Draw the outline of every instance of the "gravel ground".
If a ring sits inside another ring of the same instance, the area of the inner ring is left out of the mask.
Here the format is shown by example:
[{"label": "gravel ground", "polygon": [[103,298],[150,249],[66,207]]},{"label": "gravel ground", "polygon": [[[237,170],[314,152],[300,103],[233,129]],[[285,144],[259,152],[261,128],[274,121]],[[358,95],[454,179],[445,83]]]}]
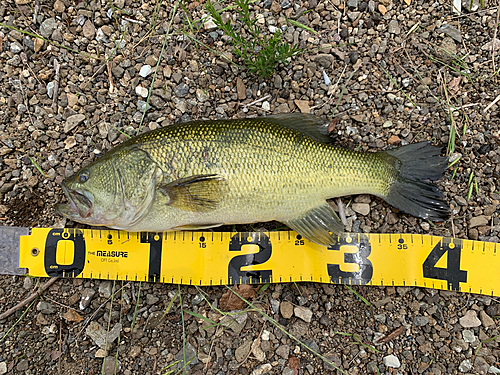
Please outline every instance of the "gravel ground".
[{"label": "gravel ground", "polygon": [[[302,111],[335,118],[335,144],[370,152],[425,139],[447,146],[452,126],[457,128],[456,146],[450,157],[458,160],[439,184],[452,208],[452,219],[436,226],[400,213],[375,197],[353,197],[354,204],[347,209],[348,231],[358,232],[430,234],[498,242],[500,226],[497,209],[500,197],[496,184],[500,168],[497,94],[500,44],[496,39],[497,8],[465,0],[461,14],[453,11],[451,1],[327,0],[256,0],[251,9],[265,33],[281,27],[285,39],[305,49],[305,53],[278,67],[272,77],[265,80],[245,72],[227,40],[205,16],[203,1],[188,2],[173,15],[174,1],[88,0],[77,1],[11,0],[0,3],[0,215],[2,225],[79,227],[54,214],[53,205],[64,200],[59,184],[66,177],[133,134],[191,119],[220,119]],[[306,374],[337,373],[325,358],[347,374],[500,374],[499,298],[428,289],[401,287],[364,287],[357,289],[372,303],[371,307],[343,286],[312,284],[282,284],[238,289],[252,302],[252,306],[239,305],[226,287],[200,288],[142,283],[77,280],[58,280],[29,309],[23,308],[0,322],[0,374],[165,374],[185,371],[191,374]],[[0,314],[34,292],[36,279],[1,276],[0,281]],[[286,18],[298,21],[316,32],[286,24]],[[153,78],[149,108],[140,126]],[[155,68],[166,41],[156,75]],[[54,88],[58,69],[58,94]],[[198,29],[190,28],[191,19]]]}]

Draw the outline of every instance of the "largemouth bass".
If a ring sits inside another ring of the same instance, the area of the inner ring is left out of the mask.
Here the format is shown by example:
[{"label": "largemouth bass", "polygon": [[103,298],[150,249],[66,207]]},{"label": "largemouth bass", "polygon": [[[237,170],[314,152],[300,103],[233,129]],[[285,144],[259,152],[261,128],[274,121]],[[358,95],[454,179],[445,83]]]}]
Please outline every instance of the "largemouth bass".
[{"label": "largemouth bass", "polygon": [[437,187],[428,182],[441,177],[447,166],[447,158],[440,156],[440,149],[425,142],[407,145],[393,150],[371,153],[357,152],[332,146],[327,133],[328,123],[314,115],[287,114],[251,119],[188,122],[153,130],[123,143],[62,182],[62,188],[70,204],[59,204],[55,209],[70,219],[82,223],[130,231],[158,231],[213,228],[224,224],[242,224],[275,220],[283,223],[307,239],[325,246],[334,243],[335,237],[344,229],[335,211],[325,202],[328,198],[357,194],[371,194],[379,197],[400,210],[417,217],[440,222],[448,218],[449,209]]}]

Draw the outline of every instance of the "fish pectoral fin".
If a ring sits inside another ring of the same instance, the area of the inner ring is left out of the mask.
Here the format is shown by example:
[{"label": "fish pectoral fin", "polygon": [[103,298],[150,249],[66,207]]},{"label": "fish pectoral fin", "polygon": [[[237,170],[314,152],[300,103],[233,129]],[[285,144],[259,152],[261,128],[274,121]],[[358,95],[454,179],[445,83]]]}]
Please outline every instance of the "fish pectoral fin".
[{"label": "fish pectoral fin", "polygon": [[169,197],[168,205],[180,209],[187,211],[200,212],[209,212],[215,210],[219,205],[221,197],[221,188],[225,181],[223,178],[217,175],[195,175],[188,177],[179,179],[169,183],[164,186],[161,185],[157,188]]},{"label": "fish pectoral fin", "polygon": [[208,223],[204,224],[191,224],[183,225],[172,228],[172,230],[200,230],[218,227],[222,225],[224,225],[224,223]]},{"label": "fish pectoral fin", "polygon": [[335,243],[337,236],[344,231],[344,227],[334,210],[325,201],[325,203],[307,212],[297,219],[287,221],[283,221],[283,223],[307,239],[320,245],[329,246]]}]

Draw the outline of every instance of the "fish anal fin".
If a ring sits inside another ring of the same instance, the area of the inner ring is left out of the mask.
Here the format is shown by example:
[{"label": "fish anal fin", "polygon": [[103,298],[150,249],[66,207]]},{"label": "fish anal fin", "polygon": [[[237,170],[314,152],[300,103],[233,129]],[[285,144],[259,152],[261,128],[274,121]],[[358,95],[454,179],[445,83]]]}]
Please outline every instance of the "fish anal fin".
[{"label": "fish anal fin", "polygon": [[307,239],[320,245],[327,246],[334,244],[338,236],[344,231],[344,227],[334,210],[325,202],[325,203],[308,211],[296,219],[285,221],[283,223]]},{"label": "fish anal fin", "polygon": [[200,212],[210,212],[216,209],[220,203],[221,195],[221,187],[225,180],[221,177],[217,175],[195,175],[179,179],[171,182],[163,186],[161,185],[157,188],[169,197],[169,201],[167,204],[173,207],[187,211]]}]

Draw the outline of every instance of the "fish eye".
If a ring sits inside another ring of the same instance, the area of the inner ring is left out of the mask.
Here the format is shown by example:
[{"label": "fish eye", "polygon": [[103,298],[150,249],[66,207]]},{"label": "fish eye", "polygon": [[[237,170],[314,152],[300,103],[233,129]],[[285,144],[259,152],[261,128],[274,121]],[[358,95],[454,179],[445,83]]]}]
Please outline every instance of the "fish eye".
[{"label": "fish eye", "polygon": [[87,172],[80,172],[78,176],[78,180],[82,183],[84,183],[88,180],[89,176]]}]

